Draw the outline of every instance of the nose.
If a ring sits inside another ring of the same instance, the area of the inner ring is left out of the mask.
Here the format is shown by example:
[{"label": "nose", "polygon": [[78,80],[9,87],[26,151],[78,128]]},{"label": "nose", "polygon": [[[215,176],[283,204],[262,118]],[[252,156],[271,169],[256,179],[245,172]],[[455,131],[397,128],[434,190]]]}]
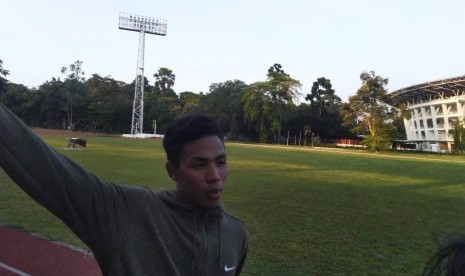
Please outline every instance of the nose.
[{"label": "nose", "polygon": [[221,180],[220,172],[219,168],[215,165],[210,165],[207,171],[206,178],[207,182],[214,183],[215,183]]}]

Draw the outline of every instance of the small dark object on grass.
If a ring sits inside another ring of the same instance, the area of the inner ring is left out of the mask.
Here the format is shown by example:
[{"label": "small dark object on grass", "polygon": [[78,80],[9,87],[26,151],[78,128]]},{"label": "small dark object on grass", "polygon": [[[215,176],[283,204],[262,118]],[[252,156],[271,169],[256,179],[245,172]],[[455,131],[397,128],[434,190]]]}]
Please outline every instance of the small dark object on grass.
[{"label": "small dark object on grass", "polygon": [[[68,143],[66,148],[64,149],[81,149],[85,148],[87,143],[86,140],[87,139],[77,138],[68,138]],[[77,146],[79,147],[76,147]]]}]

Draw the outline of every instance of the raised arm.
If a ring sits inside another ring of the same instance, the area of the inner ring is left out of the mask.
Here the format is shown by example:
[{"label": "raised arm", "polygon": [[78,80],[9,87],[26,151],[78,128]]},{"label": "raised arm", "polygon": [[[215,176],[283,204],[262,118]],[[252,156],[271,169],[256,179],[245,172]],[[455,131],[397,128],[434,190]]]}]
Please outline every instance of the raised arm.
[{"label": "raised arm", "polygon": [[84,169],[46,144],[9,110],[0,103],[0,167],[10,176],[13,181],[31,197],[61,219],[82,240],[93,250],[102,250],[109,247],[115,246],[114,241],[119,239],[127,229],[115,226],[122,225],[129,216],[131,198],[142,194],[139,189],[133,189],[103,182],[95,176]]}]

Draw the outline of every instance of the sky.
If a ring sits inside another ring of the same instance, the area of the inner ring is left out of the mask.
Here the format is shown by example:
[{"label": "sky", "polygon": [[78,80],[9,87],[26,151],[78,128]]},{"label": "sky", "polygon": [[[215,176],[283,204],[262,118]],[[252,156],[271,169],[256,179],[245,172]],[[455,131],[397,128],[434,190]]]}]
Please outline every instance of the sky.
[{"label": "sky", "polygon": [[3,62],[3,68],[9,70],[8,80],[31,88],[36,87],[53,78],[64,77],[59,70],[77,60],[83,61],[82,68],[88,79],[93,73],[129,83],[135,80],[139,39],[139,33],[118,29],[119,12],[158,18],[167,20],[167,36],[145,35],[145,76],[153,86],[155,80],[153,76],[160,67],[168,67],[176,76],[174,90],[178,93],[186,91],[208,93],[210,84],[238,79],[248,84],[258,81],[265,81],[268,68],[275,63],[280,63],[287,74],[301,82],[303,95],[310,93],[313,82],[320,77],[329,78],[337,94],[344,102],[361,87],[360,73],[372,70],[378,75],[389,79],[388,92],[421,83],[465,75],[465,1],[460,0],[281,0],[190,1],[186,0],[161,1],[157,0],[40,0],[0,0],[0,58]]}]

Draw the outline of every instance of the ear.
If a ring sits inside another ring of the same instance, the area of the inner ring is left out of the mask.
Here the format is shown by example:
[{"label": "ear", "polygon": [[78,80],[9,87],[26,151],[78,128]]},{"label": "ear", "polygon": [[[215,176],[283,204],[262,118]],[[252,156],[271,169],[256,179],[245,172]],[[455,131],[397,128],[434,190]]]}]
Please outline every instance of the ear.
[{"label": "ear", "polygon": [[168,174],[173,181],[177,182],[178,180],[178,167],[173,163],[169,161],[167,161],[165,167]]}]

